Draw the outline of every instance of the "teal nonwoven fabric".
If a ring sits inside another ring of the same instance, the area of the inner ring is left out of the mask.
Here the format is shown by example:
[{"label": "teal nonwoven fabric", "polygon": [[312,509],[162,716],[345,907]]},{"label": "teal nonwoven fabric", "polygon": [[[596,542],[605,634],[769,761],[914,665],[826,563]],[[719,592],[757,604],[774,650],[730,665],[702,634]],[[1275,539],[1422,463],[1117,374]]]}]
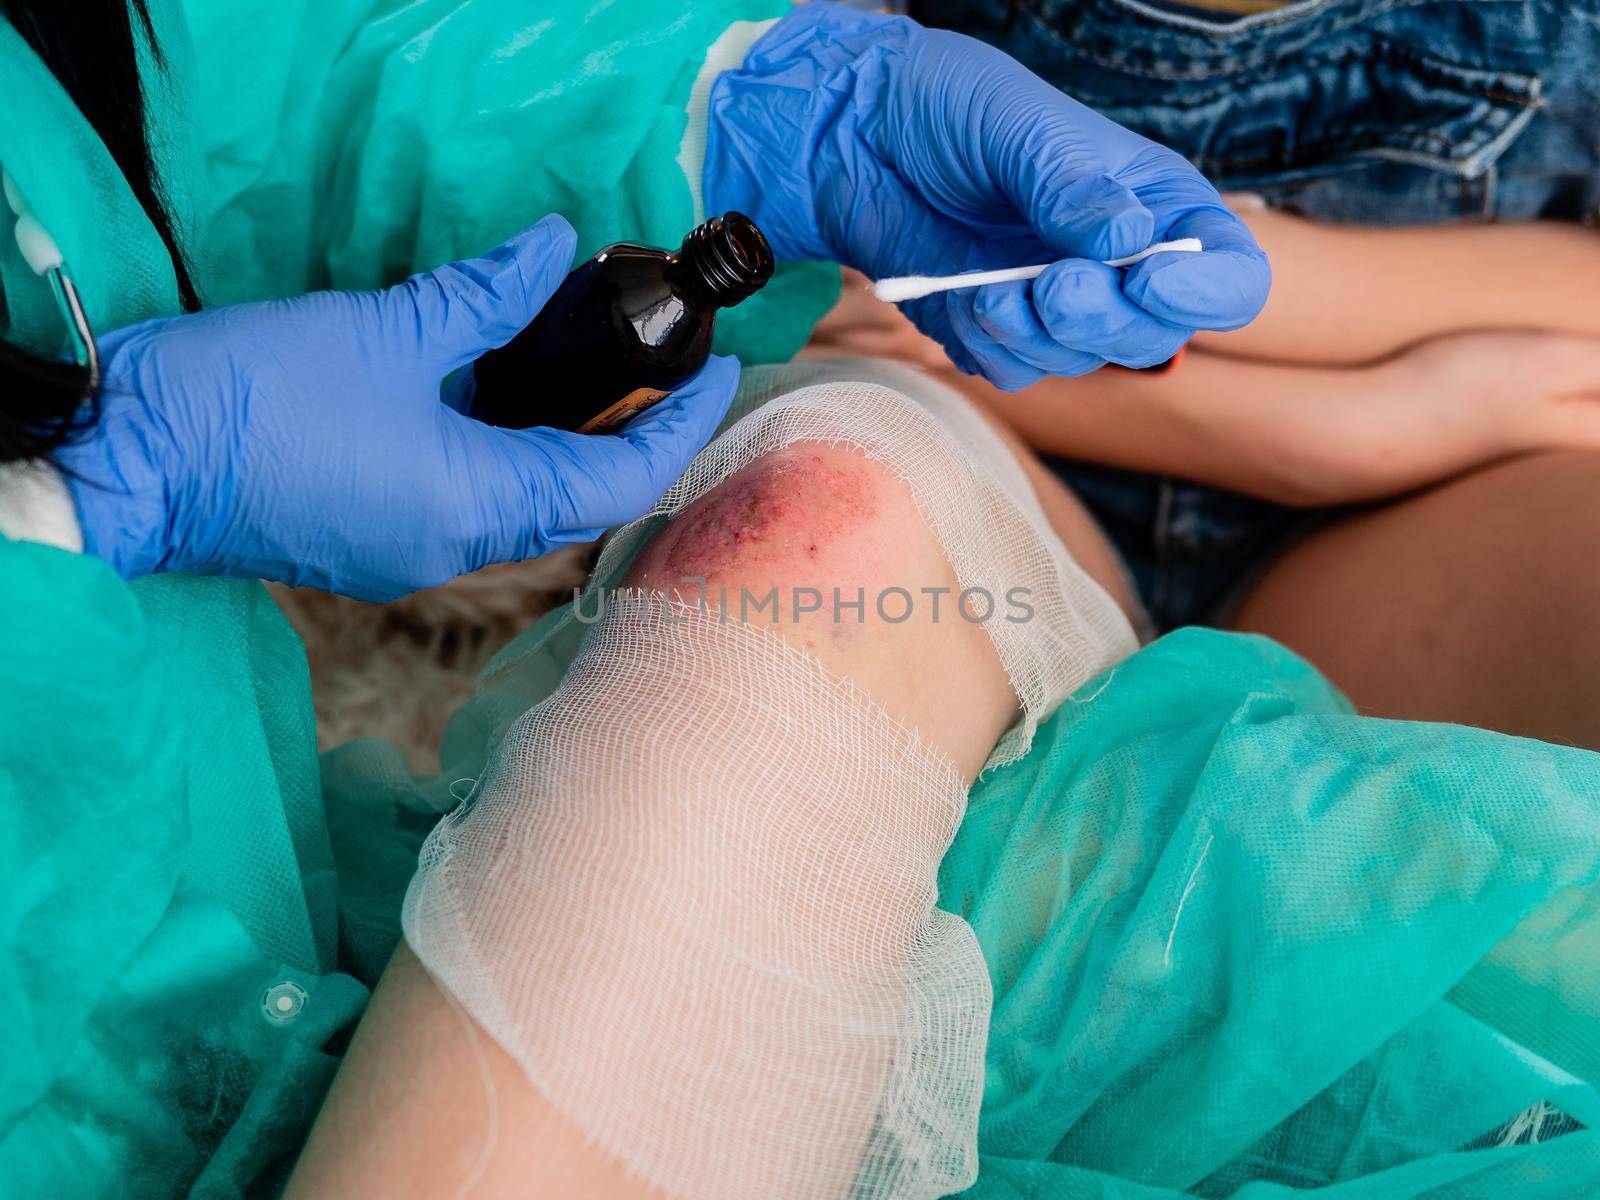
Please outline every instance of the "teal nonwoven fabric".
[{"label": "teal nonwoven fabric", "polygon": [[[175,577],[159,588],[130,589],[100,562],[50,548],[0,539],[0,695],[6,699],[0,733],[0,983],[8,998],[6,1052],[0,1055],[0,1196],[233,1196],[273,1189],[291,1164],[336,1065],[335,1040],[363,1011],[370,979],[342,961],[340,899],[358,878],[379,887],[383,868],[349,851],[337,857],[323,814],[304,656],[282,615],[262,588]],[[397,900],[408,870],[388,882]]]},{"label": "teal nonwoven fabric", "polygon": [[[393,283],[415,271],[481,252],[556,210],[578,229],[580,258],[617,239],[676,247],[694,220],[691,190],[678,161],[691,88],[712,43],[732,22],[766,19],[788,10],[784,0],[709,0],[684,13],[642,3],[520,4],[510,0],[240,0],[151,0],[162,66],[146,52],[144,65],[154,158],[192,270],[207,303],[220,304],[328,287],[369,288]],[[74,269],[92,323],[103,330],[177,309],[177,297],[167,253],[98,138],[15,31],[0,22],[0,98],[9,116],[0,132],[0,159]],[[836,267],[786,263],[763,292],[721,316],[717,349],[753,363],[783,361],[796,351],[838,292]],[[60,322],[49,295],[6,237],[0,247],[0,278],[7,300],[0,331],[15,342],[49,352],[61,345]]]},{"label": "teal nonwoven fabric", "polygon": [[990,967],[995,994],[980,1132],[981,1174],[970,1200],[1218,1197],[1400,1200],[1410,1197],[1566,1198],[1600,1193],[1600,755],[1466,728],[1362,719],[1302,660],[1266,640],[1187,629],[1155,643],[1086,688],[1041,729],[1028,757],[984,776],[940,873],[941,905],[972,923]]},{"label": "teal nonwoven fabric", "polygon": [[[195,63],[187,104],[202,151],[204,184],[192,219],[210,301],[219,302],[326,287],[365,288],[395,282],[417,269],[480,253],[555,210],[579,231],[578,258],[619,239],[675,248],[695,221],[689,184],[678,163],[690,91],[710,46],[732,22],[779,16],[787,0],[710,0],[693,4],[517,2],[513,0],[182,0]],[[717,349],[751,363],[784,361],[795,353],[838,292],[836,266],[786,263],[760,294],[719,316]]]}]

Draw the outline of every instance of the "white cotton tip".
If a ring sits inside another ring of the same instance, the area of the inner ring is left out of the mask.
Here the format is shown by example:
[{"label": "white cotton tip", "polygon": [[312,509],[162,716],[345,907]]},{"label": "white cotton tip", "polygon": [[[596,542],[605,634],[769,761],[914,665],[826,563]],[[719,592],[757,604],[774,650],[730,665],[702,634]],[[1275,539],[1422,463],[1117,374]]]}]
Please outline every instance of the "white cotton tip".
[{"label": "white cotton tip", "polygon": [[24,214],[17,219],[15,227],[15,237],[22,256],[32,270],[41,276],[62,265],[63,259],[59,248],[41,224],[30,214]]},{"label": "white cotton tip", "polygon": [[[892,303],[899,303],[941,292],[1036,278],[1044,272],[1050,264],[1040,264],[1030,266],[964,273],[946,276],[905,276],[882,279],[873,284],[872,289],[877,299]],[[1130,256],[1102,261],[1104,265],[1116,268],[1130,267],[1157,253],[1195,253],[1204,249],[1200,239],[1192,237],[1154,244]]]}]

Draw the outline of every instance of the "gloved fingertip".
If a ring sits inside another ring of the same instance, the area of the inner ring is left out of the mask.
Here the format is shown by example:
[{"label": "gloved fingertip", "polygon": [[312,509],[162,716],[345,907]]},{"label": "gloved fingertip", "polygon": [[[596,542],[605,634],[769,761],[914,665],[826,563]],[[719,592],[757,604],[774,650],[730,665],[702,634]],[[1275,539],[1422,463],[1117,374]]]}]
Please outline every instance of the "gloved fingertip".
[{"label": "gloved fingertip", "polygon": [[730,399],[739,382],[741,367],[739,359],[731,355],[712,355],[695,378],[695,382],[709,388],[726,390]]},{"label": "gloved fingertip", "polygon": [[726,412],[737,390],[740,377],[740,364],[737,358],[730,356],[713,356],[692,379],[675,390],[665,403],[698,414],[703,418],[711,413],[718,422]]},{"label": "gloved fingertip", "polygon": [[1091,256],[1098,260],[1114,259],[1136,253],[1150,245],[1154,240],[1155,217],[1142,204],[1137,208],[1123,208],[1109,215],[1103,227],[1103,240],[1098,248],[1099,252]]},{"label": "gloved fingertip", "polygon": [[977,363],[950,324],[947,304],[949,293],[936,293],[929,296],[903,303],[898,306],[922,334],[937,343],[957,370],[966,375],[981,376],[982,372]]},{"label": "gloved fingertip", "polygon": [[976,377],[983,377],[982,369],[974,357],[961,342],[953,337],[940,342],[950,362],[963,374]]},{"label": "gloved fingertip", "polygon": [[563,216],[553,213],[477,258],[461,260],[413,278],[404,289],[392,289],[388,296],[408,292],[399,302],[411,304],[423,341],[421,351],[448,371],[508,341],[529,324],[560,285],[571,266],[577,243],[576,232]]},{"label": "gloved fingertip", "polygon": [[[506,305],[505,315],[516,324],[501,341],[507,340],[533,319],[559,286],[572,266],[577,246],[577,232],[563,215],[551,213],[501,246],[507,254],[501,270],[488,285]],[[503,325],[496,320],[496,335],[504,331]]]},{"label": "gloved fingertip", "polygon": [[1169,361],[1177,355],[1192,336],[1192,330],[1169,325],[1167,331],[1150,342],[1146,348],[1108,360],[1124,367],[1140,370],[1158,366]]},{"label": "gloved fingertip", "polygon": [[564,529],[552,533],[546,537],[545,541],[552,546],[582,544],[596,541],[605,534],[608,526],[600,527]]},{"label": "gloved fingertip", "polygon": [[1028,319],[1024,311],[1028,305],[1029,281],[1017,281],[1009,283],[993,284],[972,290],[971,313],[987,326],[1003,328],[1012,332],[1020,332]]},{"label": "gloved fingertip", "polygon": [[1109,175],[1099,174],[1076,179],[1060,190],[1046,208],[1047,220],[1038,231],[1047,244],[1066,255],[1101,260],[1131,255],[1148,246],[1154,239],[1155,217],[1130,189]]},{"label": "gloved fingertip", "polygon": [[1009,393],[1019,392],[1049,377],[1048,372],[1021,362],[1011,355],[1009,361],[990,363],[980,373],[999,390]]},{"label": "gloved fingertip", "polygon": [[1069,344],[1072,332],[1088,323],[1098,323],[1122,300],[1118,294],[1120,283],[1116,270],[1101,263],[1079,258],[1056,262],[1032,282],[1031,301],[1041,323],[1064,343]]},{"label": "gloved fingertip", "polygon": [[[1177,351],[1192,330],[1171,324],[1135,304],[1121,289],[1121,273],[1102,264],[1080,259],[1056,263],[1033,282],[1033,306],[1054,343],[1092,358],[1091,370],[1110,362],[1132,367],[1148,367],[1167,360]],[[1059,369],[1053,356],[1048,365],[1058,374],[1083,374],[1085,368],[1081,360],[1073,370]]]},{"label": "gloved fingertip", "polygon": [[1240,328],[1255,319],[1265,304],[1271,286],[1271,269],[1264,254],[1231,251],[1181,255],[1157,255],[1129,271],[1123,285],[1124,294],[1146,311],[1167,322],[1195,329],[1226,331]]},{"label": "gloved fingertip", "polygon": [[1110,360],[1087,352],[1078,352],[1070,362],[1064,362],[1061,367],[1053,372],[1056,377],[1073,378],[1091,373],[1107,365]]},{"label": "gloved fingertip", "polygon": [[[1020,282],[979,290],[972,303],[972,314],[978,326],[1020,363],[1048,375],[1060,373],[1076,366],[1078,355],[1053,338],[1041,321],[1031,296],[1031,283]],[[984,296],[990,290],[1000,294]]]},{"label": "gloved fingertip", "polygon": [[568,220],[560,213],[550,213],[503,245],[514,259],[533,259],[536,269],[541,269],[547,260],[560,259],[570,266],[577,247],[577,232]]}]

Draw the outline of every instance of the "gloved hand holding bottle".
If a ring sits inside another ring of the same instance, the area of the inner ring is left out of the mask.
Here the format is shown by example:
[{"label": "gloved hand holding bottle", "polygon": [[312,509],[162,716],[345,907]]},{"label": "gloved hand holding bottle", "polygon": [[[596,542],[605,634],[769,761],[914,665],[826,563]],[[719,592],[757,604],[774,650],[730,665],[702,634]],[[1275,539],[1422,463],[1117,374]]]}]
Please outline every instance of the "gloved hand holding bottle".
[{"label": "gloved hand holding bottle", "polygon": [[78,507],[86,547],[128,578],[160,570],[271,579],[373,600],[396,597],[493,563],[531,558],[565,543],[587,540],[646,511],[715,431],[738,383],[736,361],[713,358],[697,377],[612,436],[594,437],[541,428],[508,431],[474,421],[440,402],[444,376],[509,340],[531,321],[571,267],[576,237],[566,220],[552,215],[481,258],[454,263],[378,293],[327,292],[147,321],[102,337],[102,419],[56,457]]},{"label": "gloved hand holding bottle", "polygon": [[[1000,51],[961,35],[923,28],[913,21],[813,2],[799,6],[760,37],[739,69],[723,73],[712,86],[703,187],[708,212],[734,208],[751,214],[781,259],[829,258],[874,277],[936,275],[1056,261],[1036,280],[941,293],[905,303],[906,313],[965,370],[1012,390],[1049,375],[1076,375],[1109,362],[1145,367],[1169,359],[1196,329],[1234,329],[1252,320],[1266,300],[1271,276],[1265,255],[1207,181],[1182,157],[1100,116],[1051,87]],[[1133,255],[1153,242],[1200,238],[1203,253],[1156,255],[1123,272],[1096,261]]]}]

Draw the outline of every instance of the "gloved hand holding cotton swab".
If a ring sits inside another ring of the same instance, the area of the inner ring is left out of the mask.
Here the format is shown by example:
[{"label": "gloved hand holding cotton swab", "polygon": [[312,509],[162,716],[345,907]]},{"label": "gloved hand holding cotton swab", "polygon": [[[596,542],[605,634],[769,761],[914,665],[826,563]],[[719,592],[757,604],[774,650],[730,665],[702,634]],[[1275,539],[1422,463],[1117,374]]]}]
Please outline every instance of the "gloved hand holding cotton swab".
[{"label": "gloved hand holding cotton swab", "polygon": [[[892,303],[905,302],[941,292],[1037,278],[1052,264],[1046,264],[963,273],[945,276],[910,275],[880,279],[872,285],[873,294],[880,300]],[[1171,241],[1156,243],[1132,255],[1103,261],[1104,265],[1115,268],[1130,267],[1158,253],[1198,253],[1204,248],[1199,238],[1187,237]]]}]

